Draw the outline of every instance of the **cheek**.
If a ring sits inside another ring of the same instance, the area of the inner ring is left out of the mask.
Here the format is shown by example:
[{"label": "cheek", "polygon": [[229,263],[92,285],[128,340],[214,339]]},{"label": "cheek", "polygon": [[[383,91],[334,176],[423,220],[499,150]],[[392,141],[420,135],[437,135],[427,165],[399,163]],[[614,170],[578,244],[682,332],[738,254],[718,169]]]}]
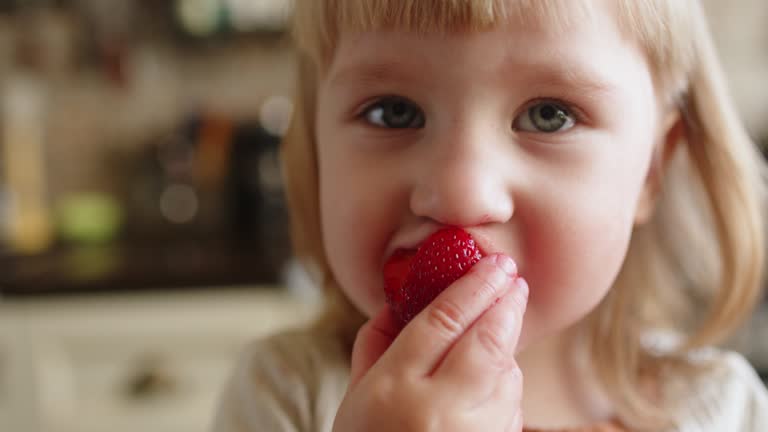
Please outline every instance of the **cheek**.
[{"label": "cheek", "polygon": [[580,319],[595,307],[609,290],[624,261],[631,233],[632,221],[622,221],[618,218],[600,217],[589,218],[588,214],[570,215],[568,220],[552,226],[539,226],[535,228],[530,243],[526,245],[527,259],[525,270],[532,286],[531,303],[533,314],[542,325],[536,327],[565,327]]},{"label": "cheek", "polygon": [[371,190],[376,190],[375,177],[363,175],[355,171],[357,164],[341,155],[329,151],[323,152],[321,147],[319,160],[321,225],[325,252],[329,265],[334,277],[346,295],[358,309],[369,317],[383,305],[384,299],[379,260],[381,255],[378,251],[383,250],[388,228],[385,224],[392,204],[385,191],[379,194],[372,194]]},{"label": "cheek", "polygon": [[634,223],[634,210],[643,176],[638,172],[631,175],[604,177],[614,179],[613,183],[592,179],[590,184],[575,186],[562,185],[553,196],[544,197],[540,194],[529,206],[529,212],[520,215],[526,228],[522,269],[531,286],[531,295],[526,321],[525,339],[555,332],[576,323],[597,306],[610,289],[624,262]]}]

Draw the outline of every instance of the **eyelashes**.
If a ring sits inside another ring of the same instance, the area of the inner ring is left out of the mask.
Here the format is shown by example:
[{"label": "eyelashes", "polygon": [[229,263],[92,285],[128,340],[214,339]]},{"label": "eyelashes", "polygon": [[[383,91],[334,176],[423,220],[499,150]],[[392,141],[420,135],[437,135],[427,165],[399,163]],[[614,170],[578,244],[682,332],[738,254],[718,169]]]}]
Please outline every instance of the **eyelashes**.
[{"label": "eyelashes", "polygon": [[414,103],[407,99],[396,96],[389,96],[380,99],[371,104],[363,111],[362,116],[368,123],[377,127],[394,129],[417,128],[425,127],[425,116],[422,110]]},{"label": "eyelashes", "polygon": [[[533,133],[553,134],[565,132],[580,123],[580,118],[572,104],[554,99],[536,99],[527,104],[525,109],[514,117],[510,124],[511,130]],[[386,96],[376,99],[365,107],[359,115],[360,119],[370,126],[385,129],[416,129],[423,128],[427,121],[425,113],[417,104],[406,98],[399,96]]]},{"label": "eyelashes", "polygon": [[512,125],[513,129],[527,132],[554,133],[567,131],[576,125],[577,119],[570,108],[563,103],[549,100],[543,100],[531,105],[515,118]]}]

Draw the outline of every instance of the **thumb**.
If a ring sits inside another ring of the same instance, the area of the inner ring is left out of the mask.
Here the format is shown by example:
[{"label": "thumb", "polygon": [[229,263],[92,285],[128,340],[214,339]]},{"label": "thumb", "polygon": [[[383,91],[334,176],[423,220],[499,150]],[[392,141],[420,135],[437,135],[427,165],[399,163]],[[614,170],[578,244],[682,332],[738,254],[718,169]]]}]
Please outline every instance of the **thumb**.
[{"label": "thumb", "polygon": [[357,334],[352,353],[350,379],[350,388],[354,387],[357,383],[378,360],[393,342],[398,332],[397,327],[394,322],[390,308],[385,305],[376,315],[363,325]]}]

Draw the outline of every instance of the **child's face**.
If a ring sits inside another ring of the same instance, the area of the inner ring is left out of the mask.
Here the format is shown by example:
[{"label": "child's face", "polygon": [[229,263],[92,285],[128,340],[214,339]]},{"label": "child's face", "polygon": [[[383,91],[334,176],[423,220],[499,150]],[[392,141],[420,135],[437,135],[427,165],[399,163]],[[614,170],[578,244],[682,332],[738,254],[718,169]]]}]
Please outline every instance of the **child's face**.
[{"label": "child's face", "polygon": [[384,304],[381,266],[397,248],[414,248],[430,234],[444,225],[462,226],[475,236],[485,253],[502,252],[511,256],[530,285],[530,297],[521,346],[555,333],[583,318],[607,293],[623,263],[634,224],[651,204],[648,176],[654,146],[663,138],[651,72],[639,47],[621,33],[608,12],[558,35],[546,29],[508,26],[484,33],[423,36],[398,31],[343,35],[327,72],[321,77],[316,118],[322,226],[325,248],[333,273],[350,300],[369,317]]}]

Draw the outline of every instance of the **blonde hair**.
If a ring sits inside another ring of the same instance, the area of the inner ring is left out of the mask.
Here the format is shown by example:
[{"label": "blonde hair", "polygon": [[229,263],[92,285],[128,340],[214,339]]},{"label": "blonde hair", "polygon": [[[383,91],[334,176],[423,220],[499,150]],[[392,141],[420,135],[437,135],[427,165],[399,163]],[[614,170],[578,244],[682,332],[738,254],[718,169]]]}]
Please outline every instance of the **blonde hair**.
[{"label": "blonde hair", "polygon": [[[621,25],[645,50],[660,94],[678,107],[684,121],[685,135],[666,171],[656,211],[649,223],[636,228],[622,270],[609,294],[587,319],[592,360],[607,392],[613,397],[621,420],[635,429],[654,428],[668,420],[655,399],[640,388],[644,377],[681,364],[675,360],[691,349],[720,342],[745,320],[759,297],[764,255],[762,208],[764,181],[762,160],[740,122],[729,97],[701,7],[697,0],[617,0],[614,4]],[[508,21],[568,28],[569,19],[588,17],[596,2],[582,1],[530,0],[297,0],[293,33],[300,54],[295,115],[282,147],[295,253],[319,271],[329,300],[324,325],[333,325],[350,343],[363,318],[340,291],[324,255],[320,222],[314,117],[317,80],[332,58],[337,39],[343,32],[390,28],[422,32],[480,31]],[[681,324],[679,312],[673,305],[708,306],[707,313],[691,314],[682,329],[687,338],[674,356],[650,355],[641,344],[641,336],[651,328]]]}]

